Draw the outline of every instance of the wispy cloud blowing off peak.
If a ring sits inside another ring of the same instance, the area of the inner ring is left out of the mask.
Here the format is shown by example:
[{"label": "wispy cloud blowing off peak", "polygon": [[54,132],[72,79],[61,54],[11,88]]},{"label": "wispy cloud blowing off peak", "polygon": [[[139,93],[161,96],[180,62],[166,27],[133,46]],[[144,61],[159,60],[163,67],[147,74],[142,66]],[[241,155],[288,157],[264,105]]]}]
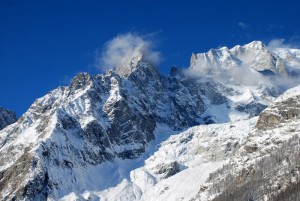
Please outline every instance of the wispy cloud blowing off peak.
[{"label": "wispy cloud blowing off peak", "polygon": [[249,86],[253,86],[257,84],[257,80],[258,80],[263,83],[267,84],[266,81],[261,74],[246,65],[243,65],[230,68],[223,68],[217,65],[212,64],[208,64],[204,65],[200,62],[195,62],[193,67],[191,67],[185,70],[185,74],[189,77],[190,77],[203,80],[214,80],[214,81],[222,83],[241,84]]},{"label": "wispy cloud blowing off peak", "polygon": [[160,62],[161,58],[160,52],[155,50],[155,44],[152,36],[146,35],[140,35],[136,33],[127,33],[125,34],[121,34],[106,42],[102,51],[98,51],[96,60],[98,68],[105,71],[108,70],[120,70],[125,67],[130,63],[132,59],[142,56],[144,60],[153,64],[156,65]]},{"label": "wispy cloud blowing off peak", "polygon": [[269,46],[267,47],[271,49],[278,48],[292,48],[299,49],[299,44],[296,42],[295,42],[293,38],[287,41],[286,39],[278,38],[276,39],[274,39],[270,40],[267,46]]}]

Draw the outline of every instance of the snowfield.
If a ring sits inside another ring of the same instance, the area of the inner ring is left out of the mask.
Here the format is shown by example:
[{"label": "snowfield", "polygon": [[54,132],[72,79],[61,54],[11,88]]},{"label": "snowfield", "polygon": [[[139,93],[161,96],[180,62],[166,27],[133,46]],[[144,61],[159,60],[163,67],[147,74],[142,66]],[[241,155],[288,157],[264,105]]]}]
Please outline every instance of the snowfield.
[{"label": "snowfield", "polygon": [[[257,118],[253,118],[249,120],[222,124],[196,126],[178,134],[171,135],[169,138],[158,145],[158,150],[151,154],[155,146],[143,155],[152,155],[146,159],[144,164],[139,161],[124,161],[123,165],[116,161],[118,169],[116,170],[110,167],[103,171],[99,172],[101,175],[104,171],[106,175],[114,175],[114,171],[120,171],[121,167],[126,164],[130,164],[135,169],[122,169],[124,178],[120,183],[103,191],[91,191],[78,195],[71,193],[60,200],[78,199],[82,198],[86,199],[115,200],[168,200],[189,200],[196,196],[201,185],[205,183],[210,173],[221,167],[238,148],[244,144],[250,132],[255,126]],[[178,163],[178,172],[171,176],[165,177],[171,167],[167,165],[174,163]],[[94,173],[95,178],[101,178],[101,176]],[[164,133],[157,133],[156,135],[164,135]],[[108,178],[106,185],[110,183]],[[130,175],[129,178],[124,175]],[[162,168],[166,165],[166,169]]]}]

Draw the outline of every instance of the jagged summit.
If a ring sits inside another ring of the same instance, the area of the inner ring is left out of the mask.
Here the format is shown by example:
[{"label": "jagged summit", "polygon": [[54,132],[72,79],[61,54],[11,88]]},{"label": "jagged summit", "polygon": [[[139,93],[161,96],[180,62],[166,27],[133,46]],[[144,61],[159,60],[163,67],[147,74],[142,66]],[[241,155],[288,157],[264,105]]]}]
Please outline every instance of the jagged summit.
[{"label": "jagged summit", "polygon": [[237,45],[230,49],[230,50],[233,54],[237,54],[240,51],[245,51],[245,49],[258,50],[265,50],[263,49],[267,48],[265,44],[261,41],[253,41],[249,43],[242,46],[241,45]]},{"label": "jagged summit", "polygon": [[74,90],[86,87],[91,81],[91,76],[90,74],[85,72],[86,73],[80,73],[75,76],[72,80],[70,85],[70,89],[73,89]]},{"label": "jagged summit", "polygon": [[190,68],[195,70],[200,69],[209,69],[213,68],[220,69],[228,69],[237,68],[241,66],[246,66],[257,71],[258,72],[264,74],[272,75],[276,75],[284,77],[289,77],[290,75],[288,68],[289,68],[289,64],[283,61],[283,59],[272,50],[270,50],[260,41],[254,41],[250,43],[242,46],[238,45],[230,49],[223,47],[219,49],[211,49],[206,53],[201,53],[192,55]]},{"label": "jagged summit", "polygon": [[158,70],[155,64],[150,61],[149,60],[142,52],[138,51],[137,51],[129,58],[124,58],[124,61],[120,62],[124,64],[114,68],[112,71],[116,72],[118,74],[123,77],[128,77],[133,73],[136,71],[151,71],[152,73],[157,72],[155,73],[159,74]]},{"label": "jagged summit", "polygon": [[262,50],[266,48],[266,46],[263,42],[259,41],[252,41],[254,42],[250,42],[250,43],[243,46],[244,48],[249,49]]}]

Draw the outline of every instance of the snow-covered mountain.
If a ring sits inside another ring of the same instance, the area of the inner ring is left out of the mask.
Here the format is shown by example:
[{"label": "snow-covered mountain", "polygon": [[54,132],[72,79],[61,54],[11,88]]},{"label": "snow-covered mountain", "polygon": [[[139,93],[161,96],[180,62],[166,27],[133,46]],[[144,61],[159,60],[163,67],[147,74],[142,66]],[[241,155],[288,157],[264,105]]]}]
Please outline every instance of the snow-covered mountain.
[{"label": "snow-covered mountain", "polygon": [[278,74],[285,77],[289,77],[288,65],[291,64],[286,62],[282,59],[287,57],[288,52],[293,50],[287,50],[286,54],[280,55],[284,58],[282,58],[277,54],[280,53],[280,49],[276,49],[275,51],[268,49],[262,42],[258,41],[254,41],[250,43],[243,46],[238,45],[230,49],[225,47],[218,49],[210,49],[208,53],[193,54],[191,61],[191,68],[205,68],[211,70],[213,66],[213,68],[220,68],[227,69],[240,67],[245,66],[250,67],[256,71],[263,74]]},{"label": "snow-covered mountain", "polygon": [[[78,74],[69,86],[57,88],[35,101],[24,115],[15,123],[0,131],[0,200],[159,200],[166,199],[170,200],[209,199],[218,198],[228,191],[224,188],[213,192],[214,186],[223,182],[215,180],[223,176],[217,170],[230,161],[237,163],[232,169],[237,176],[240,171],[237,160],[244,160],[243,147],[249,146],[249,150],[256,149],[248,145],[253,136],[258,131],[257,140],[267,136],[270,128],[277,127],[278,123],[285,123],[285,107],[281,107],[276,110],[283,119],[268,117],[267,111],[274,110],[275,105],[260,113],[280,94],[289,87],[297,83],[296,65],[300,57],[294,50],[284,49],[269,49],[260,42],[255,41],[247,45],[211,50],[207,53],[192,55],[190,67],[186,69],[172,68],[169,76],[162,76],[156,68],[143,59],[143,54],[135,55],[127,65],[117,70],[93,76],[86,73]],[[296,88],[287,93],[293,97],[300,88]],[[225,123],[201,126],[196,125],[213,123]],[[292,119],[298,117],[297,112],[292,114]],[[279,98],[275,104],[288,95],[284,95]],[[259,120],[255,117],[261,113]],[[292,57],[287,56],[293,51]],[[212,173],[216,176],[211,178]]]},{"label": "snow-covered mountain", "polygon": [[1,107],[0,108],[0,130],[1,130],[7,126],[17,121],[17,118],[15,113],[14,112]]},{"label": "snow-covered mountain", "polygon": [[[131,171],[129,178],[125,178],[118,185],[99,192],[86,192],[82,195],[84,200],[90,197],[99,197],[103,200],[156,200],[213,200],[217,201],[232,200],[299,200],[300,164],[299,155],[300,142],[299,138],[300,124],[300,86],[287,91],[257,117],[247,120],[222,124],[202,125],[193,127],[181,133],[173,135],[159,145],[159,149],[145,161],[144,165]],[[75,193],[63,198],[66,200],[76,197]],[[277,122],[273,120],[276,115]]]}]

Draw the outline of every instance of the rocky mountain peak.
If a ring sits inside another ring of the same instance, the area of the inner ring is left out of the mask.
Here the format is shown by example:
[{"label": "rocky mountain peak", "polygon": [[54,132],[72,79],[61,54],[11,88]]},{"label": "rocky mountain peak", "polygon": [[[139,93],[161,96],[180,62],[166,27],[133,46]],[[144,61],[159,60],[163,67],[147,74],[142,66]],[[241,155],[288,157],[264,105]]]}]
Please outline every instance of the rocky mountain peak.
[{"label": "rocky mountain peak", "polygon": [[86,87],[89,83],[91,81],[91,77],[89,73],[80,73],[76,75],[73,79],[70,85],[70,88],[74,90],[75,90]]},{"label": "rocky mountain peak", "polygon": [[284,78],[290,77],[288,67],[289,63],[284,61],[281,57],[277,54],[268,49],[261,41],[254,41],[250,43],[242,46],[238,45],[230,49],[223,47],[219,49],[211,49],[205,53],[201,53],[192,55],[191,61],[191,68],[197,70],[197,68],[204,69],[209,69],[213,68],[218,69],[232,69],[243,66],[249,69],[253,69],[258,72],[267,75],[277,75]]},{"label": "rocky mountain peak", "polygon": [[250,42],[249,44],[244,45],[244,48],[252,49],[257,50],[262,50],[266,48],[265,44],[263,42],[259,41],[252,41],[254,42]]}]

